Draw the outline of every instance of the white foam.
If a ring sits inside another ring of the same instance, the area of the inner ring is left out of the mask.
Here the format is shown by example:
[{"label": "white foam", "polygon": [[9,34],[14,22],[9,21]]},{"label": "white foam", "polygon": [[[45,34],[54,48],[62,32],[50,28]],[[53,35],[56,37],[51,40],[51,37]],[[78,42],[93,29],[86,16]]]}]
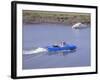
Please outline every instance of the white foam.
[{"label": "white foam", "polygon": [[78,23],[77,23],[73,25],[72,28],[77,29],[86,28],[88,26],[86,24]]},{"label": "white foam", "polygon": [[24,51],[23,55],[24,54],[36,54],[44,52],[47,52],[47,49],[43,48],[36,48],[38,49],[28,51]]}]

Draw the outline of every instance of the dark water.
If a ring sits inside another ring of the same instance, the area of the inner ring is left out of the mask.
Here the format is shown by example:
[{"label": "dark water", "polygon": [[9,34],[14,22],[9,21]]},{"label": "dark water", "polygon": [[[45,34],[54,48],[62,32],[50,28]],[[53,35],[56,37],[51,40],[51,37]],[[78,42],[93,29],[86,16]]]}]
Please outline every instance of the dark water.
[{"label": "dark water", "polygon": [[23,69],[33,69],[48,68],[52,68],[69,67],[78,67],[89,66],[91,65],[90,58],[90,29],[89,27],[85,29],[77,30],[70,28],[72,27],[67,25],[61,24],[25,24],[27,25],[23,25],[23,51],[26,50],[31,50],[35,48],[42,47],[43,47],[57,43],[60,43],[61,41],[65,41],[70,44],[70,43],[76,45],[77,47],[76,51],[74,51],[66,53],[67,52],[63,53],[62,52],[56,53],[42,53],[35,55],[37,54],[24,54],[23,52]]}]

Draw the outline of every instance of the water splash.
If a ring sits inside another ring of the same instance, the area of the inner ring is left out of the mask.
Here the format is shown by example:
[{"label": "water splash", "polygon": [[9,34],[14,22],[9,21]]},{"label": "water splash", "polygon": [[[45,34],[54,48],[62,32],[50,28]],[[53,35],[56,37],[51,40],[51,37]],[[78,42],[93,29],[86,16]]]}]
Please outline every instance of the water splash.
[{"label": "water splash", "polygon": [[34,50],[30,50],[28,51],[24,50],[23,53],[24,54],[36,54],[44,52],[48,52],[47,49],[39,47],[40,48],[38,48]]}]

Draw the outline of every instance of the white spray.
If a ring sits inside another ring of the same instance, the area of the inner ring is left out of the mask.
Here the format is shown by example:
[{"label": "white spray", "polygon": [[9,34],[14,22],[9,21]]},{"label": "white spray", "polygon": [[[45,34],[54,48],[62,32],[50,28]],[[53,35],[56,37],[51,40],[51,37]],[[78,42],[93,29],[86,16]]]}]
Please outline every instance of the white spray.
[{"label": "white spray", "polygon": [[43,48],[39,47],[41,48],[34,49],[36,50],[24,51],[24,54],[36,54],[44,52],[48,52],[47,49]]}]

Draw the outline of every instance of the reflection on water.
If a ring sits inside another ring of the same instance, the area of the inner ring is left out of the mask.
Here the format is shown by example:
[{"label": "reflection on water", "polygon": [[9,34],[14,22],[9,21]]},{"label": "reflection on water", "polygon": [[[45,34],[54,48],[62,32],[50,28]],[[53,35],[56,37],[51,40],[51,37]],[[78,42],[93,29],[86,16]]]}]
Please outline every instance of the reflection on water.
[{"label": "reflection on water", "polygon": [[[69,26],[61,24],[30,24],[26,25],[23,25],[23,63],[23,69],[33,69],[46,68],[69,67],[77,67],[90,66],[90,35],[90,29],[89,27],[85,29],[77,30],[71,28],[71,26]],[[51,45],[56,43],[60,43],[61,41],[65,41],[70,44],[70,43],[76,45],[77,47],[77,49],[72,51],[56,52],[44,52],[36,54],[24,54],[24,52],[28,50],[28,51],[33,50],[34,50],[39,47],[43,47]]]},{"label": "reflection on water", "polygon": [[60,55],[65,56],[69,54],[69,53],[73,53],[77,51],[75,50],[66,50],[68,51],[64,51],[60,52],[62,51],[56,52],[48,52],[47,55],[57,55],[62,54]]}]

